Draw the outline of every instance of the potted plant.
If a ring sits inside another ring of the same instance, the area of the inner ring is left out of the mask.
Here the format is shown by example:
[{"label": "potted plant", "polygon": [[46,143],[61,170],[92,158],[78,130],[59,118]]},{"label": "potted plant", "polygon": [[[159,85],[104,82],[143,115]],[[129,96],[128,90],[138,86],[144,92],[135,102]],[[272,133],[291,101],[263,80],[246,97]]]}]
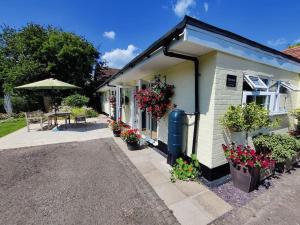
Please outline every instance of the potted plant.
[{"label": "potted plant", "polygon": [[269,169],[271,165],[275,162],[267,156],[261,153],[259,154],[253,149],[249,146],[237,145],[239,146],[231,145],[227,145],[229,146],[222,145],[225,155],[225,156],[228,161],[230,165],[230,170],[234,186],[247,193],[253,191],[259,185],[261,170]]},{"label": "potted plant", "polygon": [[245,140],[241,143],[235,143],[238,144],[248,144],[248,138],[250,133],[258,130],[264,128],[273,128],[277,127],[279,123],[279,119],[275,119],[272,121],[269,116],[269,112],[264,108],[260,106],[253,102],[245,105],[230,106],[226,112],[220,120],[221,125],[225,128],[232,132],[240,132],[244,133]]},{"label": "potted plant", "polygon": [[121,131],[122,131],[123,123],[122,124],[121,120],[116,121],[112,120],[108,120],[109,125],[113,132],[113,135],[116,137],[120,137]]},{"label": "potted plant", "polygon": [[125,141],[129,150],[137,150],[139,148],[139,144],[141,136],[138,132],[138,130],[136,129],[127,129],[129,130],[124,130],[121,134],[121,138]]},{"label": "potted plant", "polygon": [[263,134],[265,135],[260,135],[254,138],[253,142],[257,151],[261,152],[265,154],[270,154],[272,158],[272,159],[276,160],[276,165],[275,167],[278,172],[282,172],[290,170],[296,162],[297,160],[297,153],[300,149],[299,140],[287,134]]}]

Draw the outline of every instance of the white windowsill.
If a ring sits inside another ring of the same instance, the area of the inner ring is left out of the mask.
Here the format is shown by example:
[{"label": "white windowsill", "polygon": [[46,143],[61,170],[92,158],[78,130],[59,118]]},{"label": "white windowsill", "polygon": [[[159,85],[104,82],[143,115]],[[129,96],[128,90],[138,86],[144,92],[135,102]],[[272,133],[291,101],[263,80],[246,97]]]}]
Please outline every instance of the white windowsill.
[{"label": "white windowsill", "polygon": [[285,115],[289,113],[287,112],[274,112],[269,114],[271,115],[269,116],[283,115]]}]

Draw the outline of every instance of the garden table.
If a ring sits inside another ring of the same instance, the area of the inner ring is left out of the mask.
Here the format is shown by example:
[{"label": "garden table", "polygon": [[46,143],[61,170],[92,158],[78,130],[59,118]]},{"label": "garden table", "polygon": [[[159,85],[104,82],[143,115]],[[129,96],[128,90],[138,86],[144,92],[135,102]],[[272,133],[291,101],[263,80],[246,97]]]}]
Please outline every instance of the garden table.
[{"label": "garden table", "polygon": [[70,124],[70,122],[71,112],[50,112],[52,113],[47,113],[44,115],[48,117],[48,126],[50,127],[52,124],[52,120],[54,120],[54,124],[57,125],[57,118],[59,117],[63,117],[65,120],[65,124]]}]

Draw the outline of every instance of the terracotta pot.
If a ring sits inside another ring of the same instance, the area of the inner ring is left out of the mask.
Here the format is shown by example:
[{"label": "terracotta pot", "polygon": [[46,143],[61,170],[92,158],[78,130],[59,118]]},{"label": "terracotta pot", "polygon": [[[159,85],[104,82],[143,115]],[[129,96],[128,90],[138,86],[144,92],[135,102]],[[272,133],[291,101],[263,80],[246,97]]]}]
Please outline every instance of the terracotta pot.
[{"label": "terracotta pot", "polygon": [[121,131],[122,130],[113,130],[113,135],[116,137],[120,137]]},{"label": "terracotta pot", "polygon": [[130,142],[126,142],[128,149],[129,150],[138,150],[139,148],[140,147],[138,142],[133,142],[135,143]]},{"label": "terracotta pot", "polygon": [[260,180],[260,168],[245,169],[240,169],[233,166],[231,162],[230,164],[230,170],[234,186],[247,193],[252,191],[257,188]]}]

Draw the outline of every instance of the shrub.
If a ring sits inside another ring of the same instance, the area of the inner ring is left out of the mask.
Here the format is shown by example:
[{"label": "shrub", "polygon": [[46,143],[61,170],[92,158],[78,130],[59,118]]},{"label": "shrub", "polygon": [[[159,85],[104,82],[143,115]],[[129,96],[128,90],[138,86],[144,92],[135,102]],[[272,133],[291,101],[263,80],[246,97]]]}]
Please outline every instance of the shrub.
[{"label": "shrub", "polygon": [[280,163],[284,162],[288,159],[290,160],[294,157],[296,156],[296,152],[300,150],[300,144],[298,140],[291,136],[287,134],[274,134],[268,135],[264,134],[266,135],[261,135],[254,138],[253,142],[257,150],[262,152],[265,153],[270,153],[273,159]]},{"label": "shrub", "polygon": [[170,178],[171,182],[176,182],[177,179],[186,181],[191,180],[195,180],[197,177],[199,173],[200,169],[200,164],[195,154],[191,154],[191,159],[189,163],[182,158],[178,158],[176,161],[176,163],[172,168],[170,172],[171,173],[171,177]]},{"label": "shrub", "polygon": [[300,108],[299,108],[297,109],[296,109],[290,112],[290,115],[294,117],[295,117],[295,120],[296,118],[299,122],[300,120]]},{"label": "shrub", "polygon": [[88,118],[97,117],[98,117],[99,114],[97,114],[99,113],[92,108],[88,107],[84,109],[86,110],[86,115]]},{"label": "shrub", "polygon": [[264,128],[273,128],[277,126],[279,122],[276,118],[273,122],[269,116],[269,112],[264,108],[260,106],[253,102],[254,103],[247,104],[243,106],[241,105],[234,106],[230,106],[224,115],[220,120],[220,123],[226,128],[232,131],[236,131],[240,132],[241,131],[245,132],[246,136],[246,141],[248,140],[248,136],[250,132]]},{"label": "shrub", "polygon": [[73,107],[75,108],[72,108],[71,113],[73,117],[86,116],[86,112],[85,108],[81,107],[82,108],[77,107]]},{"label": "shrub", "polygon": [[63,105],[65,105],[73,107],[82,107],[87,105],[89,101],[89,98],[85,96],[78,94],[73,94],[75,95],[71,95],[63,99]]}]

